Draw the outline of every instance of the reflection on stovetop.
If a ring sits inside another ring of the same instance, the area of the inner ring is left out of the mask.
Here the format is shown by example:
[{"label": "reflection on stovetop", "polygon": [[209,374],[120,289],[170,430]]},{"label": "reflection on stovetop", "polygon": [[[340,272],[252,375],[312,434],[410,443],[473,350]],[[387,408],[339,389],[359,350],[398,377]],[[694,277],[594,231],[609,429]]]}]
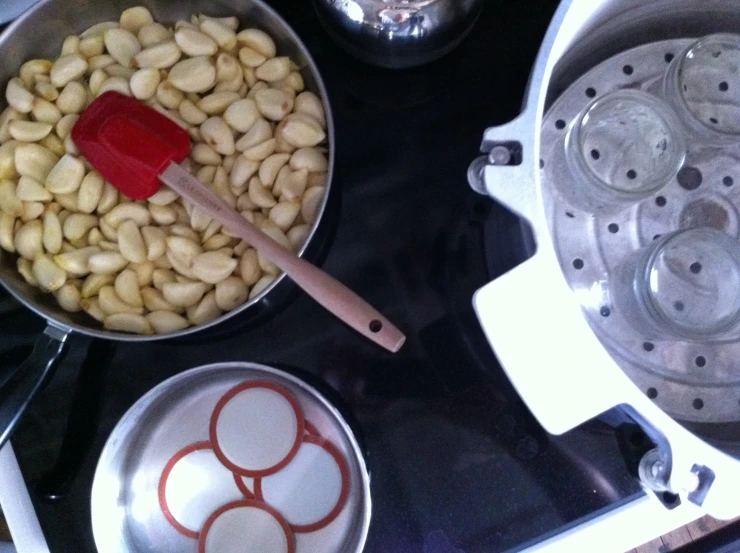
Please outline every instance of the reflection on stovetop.
[{"label": "reflection on stovetop", "polygon": [[[270,2],[305,39],[326,80],[337,121],[336,189],[341,190],[337,232],[323,267],[361,294],[405,331],[410,339],[399,355],[386,354],[338,323],[303,294],[260,326],[235,333],[232,327],[193,341],[110,345],[75,337],[66,360],[21,425],[13,441],[27,480],[56,502],[38,500],[41,521],[54,552],[95,552],[89,516],[89,496],[97,457],[116,422],[133,403],[156,384],[193,366],[227,360],[247,360],[271,364],[294,371],[318,384],[346,414],[364,446],[372,476],[373,515],[367,553],[490,553],[507,551],[639,493],[639,486],[627,469],[611,427],[597,420],[561,437],[548,436],[534,420],[505,377],[478,326],[470,301],[475,290],[522,259],[517,220],[499,206],[471,192],[465,181],[467,164],[475,157],[484,127],[511,119],[518,112],[530,68],[556,2],[490,0],[470,38],[445,59],[417,70],[394,72],[367,67],[345,56],[319,29],[309,3],[275,0]],[[28,345],[44,325],[24,309],[0,316],[1,352]],[[487,265],[483,248],[497,248],[494,266]]]}]

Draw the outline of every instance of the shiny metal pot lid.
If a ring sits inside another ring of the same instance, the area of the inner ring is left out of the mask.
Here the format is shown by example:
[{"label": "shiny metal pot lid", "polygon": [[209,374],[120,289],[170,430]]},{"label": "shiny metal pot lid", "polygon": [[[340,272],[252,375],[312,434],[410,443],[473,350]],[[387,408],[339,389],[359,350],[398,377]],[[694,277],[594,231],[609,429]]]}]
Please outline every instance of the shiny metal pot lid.
[{"label": "shiny metal pot lid", "polygon": [[104,447],[95,476],[92,494],[92,521],[96,544],[100,553],[153,551],[221,553],[253,551],[263,553],[360,552],[364,546],[370,519],[369,476],[358,444],[343,417],[318,391],[299,379],[275,368],[248,363],[223,363],[193,369],[165,381],[141,398],[121,419]]}]

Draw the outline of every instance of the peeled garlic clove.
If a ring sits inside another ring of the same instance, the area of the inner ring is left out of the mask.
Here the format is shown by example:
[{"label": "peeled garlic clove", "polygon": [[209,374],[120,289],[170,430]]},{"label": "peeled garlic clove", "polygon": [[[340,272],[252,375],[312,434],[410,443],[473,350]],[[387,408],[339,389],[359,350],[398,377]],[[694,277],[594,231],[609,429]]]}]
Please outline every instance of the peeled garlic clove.
[{"label": "peeled garlic clove", "polygon": [[221,117],[209,117],[200,127],[200,132],[202,137],[206,144],[212,148],[218,153],[224,155],[232,155],[235,151],[235,145],[231,129]]},{"label": "peeled garlic clove", "polygon": [[138,280],[136,273],[130,269],[126,269],[119,274],[115,279],[114,284],[114,288],[119,298],[128,304],[135,307],[144,307]]},{"label": "peeled garlic clove", "polygon": [[19,200],[30,202],[46,202],[51,201],[52,195],[44,186],[42,183],[30,177],[22,176],[19,180],[15,192]]},{"label": "peeled garlic clove", "polygon": [[37,144],[28,144],[20,144],[16,147],[14,156],[16,169],[20,175],[29,176],[40,182],[45,182],[49,174],[60,159],[48,149]]},{"label": "peeled garlic clove", "polygon": [[260,162],[256,160],[251,160],[241,155],[239,155],[234,162],[230,175],[230,184],[232,188],[243,189],[249,180],[256,174],[260,167]]},{"label": "peeled garlic clove", "polygon": [[167,252],[170,253],[188,268],[188,270],[191,269],[193,260],[197,256],[204,252],[200,246],[195,240],[180,236],[169,236],[167,239]]},{"label": "peeled garlic clove", "polygon": [[230,92],[215,92],[206,96],[199,101],[197,106],[200,110],[209,115],[218,115],[224,113],[227,108],[233,103],[240,99],[239,93],[234,92]]},{"label": "peeled garlic clove", "polygon": [[102,287],[114,283],[115,279],[114,275],[102,275],[92,274],[87,277],[83,283],[81,290],[81,297],[84,299],[90,298],[97,295]]},{"label": "peeled garlic clove", "polygon": [[165,27],[158,23],[150,23],[140,29],[137,34],[137,38],[144,49],[151,46],[171,40],[173,37],[172,33]]},{"label": "peeled garlic clove", "polygon": [[249,295],[249,300],[252,300],[260,294],[275,280],[276,276],[274,275],[265,275],[256,282],[252,288]]},{"label": "peeled garlic clove", "polygon": [[144,263],[147,259],[147,250],[141,233],[136,223],[132,220],[125,220],[118,228],[118,244],[121,255],[127,260],[133,263]]},{"label": "peeled garlic clove", "polygon": [[272,82],[287,78],[291,70],[290,58],[282,56],[284,57],[276,57],[268,60],[255,69],[255,74],[258,79],[267,82]]},{"label": "peeled garlic clove", "polygon": [[62,88],[68,83],[78,79],[83,76],[88,67],[87,61],[80,54],[69,54],[61,57],[54,62],[50,71],[51,84],[57,88]]},{"label": "peeled garlic clove", "polygon": [[116,292],[114,286],[106,285],[99,290],[98,297],[100,306],[103,312],[109,315],[120,313],[137,314],[143,314],[143,308],[131,305],[123,301]]},{"label": "peeled garlic clove", "polygon": [[122,28],[107,30],[104,35],[104,43],[109,54],[123,67],[131,67],[134,56],[141,51],[141,46],[136,36],[131,32]]},{"label": "peeled garlic clove", "polygon": [[248,192],[250,200],[256,205],[261,208],[271,208],[276,205],[277,202],[273,196],[270,190],[263,186],[258,177],[253,177],[250,181],[248,187]]},{"label": "peeled garlic clove", "polygon": [[211,38],[217,43],[219,47],[227,51],[233,50],[237,43],[236,33],[231,29],[219,21],[209,19],[201,22],[200,26],[200,30]]},{"label": "peeled garlic clove", "polygon": [[263,119],[259,119],[235,144],[237,150],[243,152],[265,142],[273,137],[272,129],[269,123]]},{"label": "peeled garlic clove", "polygon": [[81,298],[80,290],[72,282],[67,282],[58,289],[55,295],[58,303],[66,312],[78,312],[82,310],[82,308],[80,304]]},{"label": "peeled garlic clove", "polygon": [[190,324],[187,319],[178,314],[171,311],[163,311],[154,311],[146,315],[146,319],[151,325],[157,334],[166,334],[182,330],[190,326]]},{"label": "peeled garlic clove", "polygon": [[[60,112],[66,114],[79,114],[86,107],[88,100],[88,91],[82,84],[76,81],[72,81],[66,85],[60,94],[56,102],[56,105]],[[103,90],[106,84],[110,79],[102,82],[99,88],[99,94]]]},{"label": "peeled garlic clove", "polygon": [[139,68],[148,68],[165,69],[171,67],[177,63],[180,58],[182,53],[175,41],[166,41],[147,47],[134,56],[134,61]]},{"label": "peeled garlic clove", "polygon": [[49,102],[53,102],[57,99],[59,94],[57,90],[51,83],[42,81],[35,84],[34,89],[37,94],[43,99]]},{"label": "peeled garlic clove", "polygon": [[216,302],[219,308],[224,311],[230,311],[247,301],[249,294],[249,288],[243,280],[237,277],[229,277],[217,284],[215,289],[216,293]]},{"label": "peeled garlic clove", "polygon": [[260,144],[254,146],[244,151],[242,155],[250,160],[260,161],[264,160],[275,152],[277,143],[276,139],[272,138]]},{"label": "peeled garlic clove", "polygon": [[310,116],[318,122],[324,130],[326,127],[326,117],[323,104],[319,97],[314,92],[306,91],[298,95],[295,99],[294,111],[298,113],[303,113]]},{"label": "peeled garlic clove", "polygon": [[15,151],[20,143],[14,140],[10,140],[0,145],[0,179],[14,179],[18,177],[15,165]]},{"label": "peeled garlic clove", "polygon": [[97,297],[91,297],[93,298],[82,299],[80,303],[81,306],[84,311],[93,318],[102,323],[105,318],[105,314],[102,310],[100,306],[99,301]]},{"label": "peeled garlic clove", "polygon": [[286,78],[279,81],[272,82],[273,88],[290,89],[297,93],[302,92],[305,88],[305,83],[303,78],[301,74],[297,71],[293,70]]},{"label": "peeled garlic clove", "polygon": [[276,46],[274,40],[265,32],[259,29],[252,28],[243,30],[237,34],[237,42],[242,45],[246,46],[258,52],[267,58],[273,58],[276,54]]},{"label": "peeled garlic clove", "polygon": [[269,219],[272,221],[284,232],[288,231],[295,221],[301,209],[301,203],[296,201],[281,201],[269,211]]},{"label": "peeled garlic clove", "polygon": [[191,307],[197,304],[202,298],[205,293],[205,284],[202,282],[172,282],[163,284],[162,292],[163,298],[176,307]]},{"label": "peeled garlic clove", "polygon": [[41,221],[37,220],[32,220],[19,227],[15,233],[14,240],[15,249],[17,253],[28,260],[32,261],[38,256],[43,253],[43,226]]},{"label": "peeled garlic clove", "polygon": [[42,243],[45,250],[51,254],[58,254],[61,250],[63,239],[63,233],[61,224],[57,214],[51,211],[47,211],[43,217],[42,224],[43,228],[42,233]]},{"label": "peeled garlic clove", "polygon": [[207,239],[203,243],[203,249],[206,251],[215,251],[228,246],[232,244],[233,238],[225,235],[217,233]]},{"label": "peeled garlic clove", "polygon": [[94,36],[92,37],[86,37],[80,40],[78,51],[85,59],[95,56],[102,55],[105,49],[103,36]]},{"label": "peeled garlic clove", "polygon": [[60,119],[55,128],[55,131],[59,138],[63,140],[67,138],[79,118],[79,114],[67,114]]},{"label": "peeled garlic clove", "polygon": [[0,247],[9,252],[14,253],[15,251],[14,236],[16,218],[0,211]]},{"label": "peeled garlic clove", "polygon": [[34,98],[33,94],[26,89],[21,79],[17,78],[12,78],[8,83],[6,90],[6,99],[9,105],[15,110],[20,113],[28,113],[32,110]]},{"label": "peeled garlic clove", "polygon": [[200,56],[181,61],[174,65],[170,71],[168,79],[175,87],[184,92],[202,93],[211,88],[216,83],[216,68],[208,56]]},{"label": "peeled garlic clove", "polygon": [[116,63],[114,59],[110,55],[106,54],[95,56],[88,58],[88,70],[92,72],[100,69],[104,69]]},{"label": "peeled garlic clove", "polygon": [[106,316],[103,322],[105,329],[115,331],[144,335],[152,335],[154,331],[148,320],[141,315],[129,313],[114,313],[114,314]]},{"label": "peeled garlic clove", "polygon": [[40,255],[33,260],[32,270],[33,274],[40,287],[48,291],[55,291],[60,289],[66,281],[67,277],[66,272],[53,261],[52,259],[45,255]]},{"label": "peeled garlic clove", "polygon": [[325,133],[318,122],[312,117],[302,113],[292,113],[286,117],[282,124],[282,135],[287,142],[298,148],[311,147],[315,146],[323,142],[326,137]]},{"label": "peeled garlic clove", "polygon": [[248,286],[252,286],[258,281],[262,274],[262,271],[259,265],[257,251],[250,248],[243,253],[240,260],[239,273],[242,279]]},{"label": "peeled garlic clove", "polygon": [[274,183],[278,173],[288,162],[290,158],[290,154],[274,154],[265,159],[260,166],[259,175],[260,180],[263,186],[271,188]]},{"label": "peeled garlic clove", "polygon": [[170,204],[174,202],[179,199],[179,195],[171,189],[163,187],[153,195],[149,197],[147,201],[152,204],[161,206],[165,206]]},{"label": "peeled garlic clove", "polygon": [[169,81],[165,80],[160,83],[157,88],[156,95],[157,101],[159,101],[161,105],[168,109],[176,109],[183,100],[185,95]]},{"label": "peeled garlic clove", "polygon": [[9,215],[14,217],[21,216],[23,212],[23,205],[21,200],[17,194],[17,187],[15,183],[6,179],[2,179],[0,182],[0,210]]},{"label": "peeled garlic clove", "polygon": [[71,241],[75,241],[80,239],[87,234],[90,230],[98,225],[98,220],[97,216],[78,213],[73,213],[67,217],[63,224],[63,234],[66,239]]},{"label": "peeled garlic clove", "polygon": [[[62,117],[62,113],[56,105],[49,101],[42,98],[35,98],[32,111],[32,115],[37,122],[49,124],[51,126],[56,125]],[[9,124],[8,129],[12,135],[11,125]],[[48,133],[38,139],[40,140],[45,137]]]},{"label": "peeled garlic clove", "polygon": [[196,163],[203,165],[209,165],[216,166],[221,164],[222,160],[221,156],[212,148],[209,145],[202,143],[197,144],[191,149],[190,156]]},{"label": "peeled garlic clove", "polygon": [[227,124],[233,129],[239,132],[245,133],[250,130],[255,123],[261,118],[260,113],[254,100],[250,99],[240,99],[230,104],[226,109],[223,116]]},{"label": "peeled garlic clove", "polygon": [[39,202],[23,202],[23,212],[20,219],[24,222],[27,222],[32,220],[37,219],[43,214],[45,208],[43,203]]},{"label": "peeled garlic clove", "polygon": [[145,226],[150,224],[151,220],[151,216],[147,207],[137,203],[130,202],[117,205],[104,217],[105,222],[112,226],[113,228],[117,228],[125,220],[130,219],[134,221],[137,226]]},{"label": "peeled garlic clove", "polygon": [[27,259],[20,257],[17,261],[17,268],[18,272],[24,279],[29,285],[39,288],[39,284],[36,278],[33,273],[32,268],[32,262]]},{"label": "peeled garlic clove", "polygon": [[193,258],[191,270],[198,279],[209,284],[215,284],[227,278],[232,274],[238,263],[238,261],[218,251],[201,253]]},{"label": "peeled garlic clove", "polygon": [[135,72],[131,77],[129,83],[129,87],[133,96],[140,100],[148,100],[154,96],[160,83],[160,74],[158,69],[154,68],[143,68]]},{"label": "peeled garlic clove", "polygon": [[119,22],[122,28],[132,33],[136,34],[145,26],[153,23],[153,18],[151,13],[146,7],[140,6],[136,6],[122,11]]},{"label": "peeled garlic clove", "polygon": [[212,38],[196,29],[182,27],[175,32],[175,40],[180,48],[186,55],[191,57],[204,56],[210,56],[215,54],[218,50],[218,46]]},{"label": "peeled garlic clove", "polygon": [[52,129],[52,125],[48,123],[28,121],[18,120],[14,120],[9,123],[8,130],[13,139],[22,142],[38,142],[48,135]]},{"label": "peeled garlic clove", "polygon": [[205,113],[192,102],[186,99],[181,102],[178,109],[180,115],[184,121],[191,125],[201,125],[208,117],[206,113]]},{"label": "peeled garlic clove", "polygon": [[128,260],[123,257],[120,253],[112,251],[104,251],[99,253],[95,253],[90,256],[88,262],[89,271],[98,274],[113,274],[118,272],[128,265]]},{"label": "peeled garlic clove", "polygon": [[[183,309],[174,306],[164,299],[163,295],[161,294],[160,290],[149,287],[144,287],[141,291],[141,295],[146,309],[150,311],[169,311],[173,312]],[[172,282],[175,282],[174,276]]]},{"label": "peeled garlic clove", "polygon": [[307,187],[307,182],[309,173],[305,168],[290,174],[281,185],[279,192],[273,188],[273,194],[275,195],[280,194],[281,200],[285,200],[292,201],[301,199]]},{"label": "peeled garlic clove", "polygon": [[21,81],[23,82],[24,86],[29,87],[34,83],[37,76],[43,75],[48,76],[50,70],[52,66],[52,62],[44,59],[32,59],[22,64],[19,72]]},{"label": "peeled garlic clove", "polygon": [[311,229],[310,225],[303,224],[295,226],[287,231],[287,236],[293,247],[293,250],[296,251],[300,249],[300,247],[304,245],[308,239]]},{"label": "peeled garlic clove", "polygon": [[54,256],[54,262],[69,274],[73,276],[85,276],[90,272],[89,265],[89,258],[94,254],[98,253],[102,250],[96,246],[92,246],[83,248]]},{"label": "peeled garlic clove", "polygon": [[57,162],[48,174],[45,180],[45,187],[54,194],[68,194],[76,191],[79,187],[85,175],[85,167],[82,160],[67,153]]},{"label": "peeled garlic clove", "polygon": [[302,169],[306,169],[310,172],[324,172],[328,170],[328,161],[325,155],[316,148],[300,148],[293,153],[290,160],[290,167],[295,171]]},{"label": "peeled garlic clove", "polygon": [[165,254],[167,246],[165,233],[160,227],[146,226],[141,229],[141,233],[146,249],[146,258],[151,261],[153,261]]},{"label": "peeled garlic clove", "polygon": [[177,214],[171,205],[161,206],[153,204],[148,207],[152,217],[152,219],[158,224],[164,226],[174,224],[177,220]]},{"label": "peeled garlic clove", "polygon": [[290,114],[294,105],[294,100],[289,94],[282,90],[266,88],[257,91],[254,96],[257,107],[261,114],[266,118],[275,121],[280,121]]},{"label": "peeled garlic clove", "polygon": [[306,190],[306,191],[302,199],[301,213],[305,222],[311,224],[315,222],[317,218],[319,209],[323,200],[326,191],[325,187],[314,187]]},{"label": "peeled garlic clove", "polygon": [[81,213],[92,213],[97,207],[102,197],[105,183],[102,177],[98,172],[93,170],[83,178],[78,191],[77,208]]},{"label": "peeled garlic clove", "polygon": [[240,49],[238,54],[240,62],[245,66],[252,68],[256,68],[263,64],[267,59],[265,56],[253,49],[246,46]]},{"label": "peeled garlic clove", "polygon": [[193,325],[203,325],[219,317],[222,313],[215,301],[215,290],[208,293],[200,302],[197,306],[194,306],[187,309],[187,318]]}]

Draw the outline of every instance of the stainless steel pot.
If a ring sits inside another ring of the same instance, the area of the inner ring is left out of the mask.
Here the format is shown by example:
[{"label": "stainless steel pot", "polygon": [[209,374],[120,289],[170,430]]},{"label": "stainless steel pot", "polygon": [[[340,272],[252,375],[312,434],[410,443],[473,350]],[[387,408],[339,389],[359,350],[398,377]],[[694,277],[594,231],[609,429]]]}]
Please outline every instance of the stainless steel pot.
[{"label": "stainless steel pot", "polygon": [[[540,161],[543,116],[554,100],[583,73],[616,54],[646,43],[678,38],[687,38],[735,30],[740,20],[740,3],[717,0],[564,0],[555,15],[534,66],[521,115],[506,125],[485,130],[481,149],[488,155],[470,168],[471,185],[507,206],[530,224],[537,246],[532,258],[477,292],[474,302],[480,322],[505,371],[539,422],[552,434],[561,434],[614,408],[642,426],[657,448],[644,457],[639,476],[647,494],[627,505],[527,550],[533,552],[578,551],[582,550],[625,551],[707,513],[725,520],[740,515],[736,494],[740,461],[672,418],[626,375],[594,334],[564,276],[555,249],[556,237],[549,226]],[[667,508],[662,499],[666,490],[679,498]],[[509,155],[513,149],[522,155],[516,159]],[[603,542],[604,531],[610,536],[609,545]]]},{"label": "stainless steel pot", "polygon": [[[335,154],[335,132],[329,98],[318,70],[307,49],[298,36],[276,12],[260,0],[185,0],[78,0],[72,6],[66,0],[43,0],[6,29],[0,37],[0,58],[4,60],[0,72],[0,83],[4,83],[17,74],[22,63],[31,58],[57,58],[64,38],[102,21],[118,19],[122,10],[135,5],[146,5],[157,21],[168,22],[189,18],[191,14],[204,13],[215,16],[238,16],[243,25],[248,22],[267,31],[276,41],[279,50],[302,66],[306,88],[320,94],[326,107],[329,144],[329,170],[327,192],[307,241],[298,253],[302,257],[310,247],[324,214],[330,194]],[[45,319],[48,325],[29,359],[4,383],[0,376],[0,448],[5,443],[27,405],[53,371],[62,357],[67,337],[74,332],[98,338],[132,342],[140,342],[183,337],[257,310],[262,303],[269,302],[288,285],[285,275],[279,277],[259,295],[240,307],[204,325],[161,336],[139,336],[103,330],[98,323],[83,313],[67,313],[58,306],[54,297],[28,285],[16,270],[15,256],[2,251],[0,255],[0,283],[19,301]]]},{"label": "stainless steel pot", "polygon": [[365,62],[389,68],[408,68],[424,64],[445,55],[462,41],[478,18],[483,5],[483,0],[405,0],[401,2],[389,2],[385,0],[314,0],[316,10],[327,31],[346,51]]}]

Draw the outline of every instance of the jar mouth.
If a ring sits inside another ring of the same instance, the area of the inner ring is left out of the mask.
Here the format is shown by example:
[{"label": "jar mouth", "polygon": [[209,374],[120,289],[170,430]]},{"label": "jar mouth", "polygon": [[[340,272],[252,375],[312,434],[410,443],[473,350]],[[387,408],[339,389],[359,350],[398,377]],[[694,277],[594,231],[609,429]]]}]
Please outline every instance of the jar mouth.
[{"label": "jar mouth", "polygon": [[[740,68],[740,35],[730,34],[714,34],[702,38],[691,44],[671,63],[664,80],[664,96],[685,123],[693,130],[709,137],[715,141],[723,143],[740,141],[740,101],[734,109],[728,109],[732,102],[733,97],[740,98],[740,70],[735,70],[732,75],[732,62],[728,61],[732,57],[736,58],[735,62]],[[691,89],[685,79],[695,77],[699,93],[704,95],[704,101],[689,102],[686,94],[694,92],[693,82]],[[705,60],[695,68],[690,66],[700,59]],[[699,75],[702,67],[707,71],[705,75]],[[736,54],[728,57],[728,53]]]},{"label": "jar mouth", "polygon": [[[721,339],[740,331],[740,244],[734,237],[712,228],[703,227],[682,230],[660,239],[637,273],[643,285],[636,285],[636,292],[642,305],[664,330],[679,338],[693,341]],[[685,288],[684,293],[672,294],[671,289],[671,280]],[[676,255],[673,259],[662,257],[673,248]],[[693,242],[695,247],[680,248]],[[668,278],[660,274],[669,271]],[[730,306],[722,312],[725,305]]]},{"label": "jar mouth", "polygon": [[674,112],[660,99],[648,93],[632,90],[622,90],[607,94],[592,101],[571,124],[565,139],[566,161],[575,177],[585,180],[596,192],[612,203],[632,203],[646,199],[666,186],[676,175],[684,163],[686,155],[686,145],[679,120]]}]

